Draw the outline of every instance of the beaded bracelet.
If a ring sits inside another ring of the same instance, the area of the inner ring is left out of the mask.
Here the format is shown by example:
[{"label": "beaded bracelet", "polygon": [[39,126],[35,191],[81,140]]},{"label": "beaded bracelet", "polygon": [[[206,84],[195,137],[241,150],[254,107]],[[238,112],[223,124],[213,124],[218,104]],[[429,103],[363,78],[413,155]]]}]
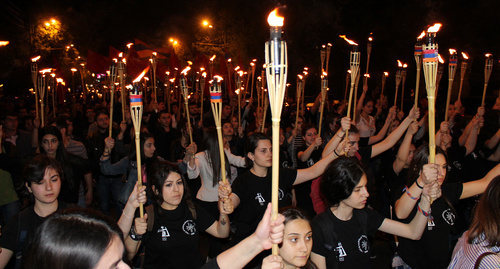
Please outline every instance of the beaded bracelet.
[{"label": "beaded bracelet", "polygon": [[428,212],[427,212],[421,209],[419,203],[417,207],[418,209],[418,211],[424,215],[424,216],[428,218],[432,218],[431,214],[431,210],[430,208]]},{"label": "beaded bracelet", "polygon": [[414,200],[418,200],[420,198],[418,197],[413,197],[409,191],[409,189],[406,185],[404,189],[403,189],[410,198],[410,199]]}]

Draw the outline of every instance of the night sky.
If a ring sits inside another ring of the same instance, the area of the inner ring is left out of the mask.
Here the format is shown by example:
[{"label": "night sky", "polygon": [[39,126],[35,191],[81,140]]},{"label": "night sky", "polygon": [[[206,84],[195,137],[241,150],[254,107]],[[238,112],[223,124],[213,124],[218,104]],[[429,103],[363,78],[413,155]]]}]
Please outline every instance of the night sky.
[{"label": "night sky", "polygon": [[[499,2],[494,0],[478,1],[454,0],[432,1],[403,1],[399,0],[375,1],[290,0],[280,2],[286,4],[284,36],[288,43],[289,65],[289,81],[294,86],[296,75],[306,66],[311,69],[307,84],[306,95],[313,96],[319,92],[320,55],[319,48],[330,41],[333,45],[330,61],[329,87],[335,98],[343,96],[345,85],[345,75],[348,68],[350,47],[338,35],[343,34],[360,44],[361,64],[360,70],[364,73],[366,62],[366,42],[371,31],[374,39],[370,65],[370,89],[380,87],[382,71],[390,72],[386,87],[389,97],[394,90],[394,75],[398,59],[409,64],[406,89],[415,88],[415,63],[412,50],[417,36],[431,24],[439,21],[443,26],[437,36],[441,55],[448,61],[448,49],[452,48],[469,53],[469,69],[463,94],[478,102],[482,92],[484,80],[484,53],[492,53],[496,59],[488,90],[488,95],[497,95],[500,84],[498,77],[500,30]],[[168,39],[175,36],[187,52],[186,58],[180,60],[183,66],[186,60],[194,60],[196,53],[193,49],[196,34],[202,32],[201,21],[208,18],[215,27],[233,33],[238,39],[238,53],[246,67],[251,59],[257,58],[261,64],[264,58],[264,43],[268,38],[267,14],[276,6],[277,1],[251,0],[235,0],[229,1],[215,0],[155,1],[151,0],[69,1],[65,0],[25,1],[1,0],[0,5],[0,40],[8,40],[12,43],[6,47],[0,47],[0,84],[4,84],[4,92],[16,94],[31,87],[29,62],[34,53],[29,50],[29,26],[54,17],[61,21],[73,38],[72,42],[84,57],[88,48],[107,56],[109,45],[124,51],[126,44],[137,38],[155,47],[169,46]],[[440,88],[447,89],[447,61]],[[453,85],[458,89],[459,69]],[[420,85],[425,85],[423,77]]]}]

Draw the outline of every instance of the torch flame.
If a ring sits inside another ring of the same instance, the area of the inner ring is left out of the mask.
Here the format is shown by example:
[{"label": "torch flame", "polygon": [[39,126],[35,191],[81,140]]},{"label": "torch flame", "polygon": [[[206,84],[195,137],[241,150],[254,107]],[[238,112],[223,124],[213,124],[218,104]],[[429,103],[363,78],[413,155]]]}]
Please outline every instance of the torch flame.
[{"label": "torch flame", "polygon": [[326,45],[322,45],[322,48],[326,48]]},{"label": "torch flame", "polygon": [[217,82],[220,82],[224,79],[220,76],[216,75],[215,77],[214,75],[214,79],[217,79]]},{"label": "torch flame", "polygon": [[350,75],[352,73],[350,69],[346,71],[349,73]]},{"label": "torch flame", "polygon": [[126,45],[129,50],[131,46],[134,45],[133,43],[129,43]]},{"label": "torch flame", "polygon": [[277,13],[278,13],[278,8],[276,8],[270,13],[267,20],[270,26],[279,27],[283,26],[284,24],[284,17],[280,17]]},{"label": "torch flame", "polygon": [[244,72],[240,70],[238,73],[240,77],[242,77],[244,73]]},{"label": "torch flame", "polygon": [[299,74],[297,75],[300,80],[304,79],[303,78],[303,76]]},{"label": "torch flame", "polygon": [[193,65],[193,62],[191,61],[187,61],[187,62],[189,66]]},{"label": "torch flame", "polygon": [[0,46],[5,46],[9,44],[11,42],[7,41],[0,41]]},{"label": "torch flame", "polygon": [[339,37],[344,39],[346,41],[351,45],[357,46],[358,44],[351,40],[347,39],[345,35],[339,35]]},{"label": "torch flame", "polygon": [[204,67],[200,67],[200,71],[202,72],[206,69]]},{"label": "torch flame", "polygon": [[486,56],[485,57],[489,58],[490,57],[493,55],[489,53],[484,55]]},{"label": "torch flame", "polygon": [[230,58],[226,60],[228,61],[226,62],[231,63],[232,59]]},{"label": "torch flame", "polygon": [[152,54],[153,56],[157,56],[157,52],[153,52]]},{"label": "torch flame", "polygon": [[463,52],[462,51],[462,55],[465,60],[466,60],[470,57],[466,56],[468,55],[466,54]]},{"label": "torch flame", "polygon": [[126,58],[123,58],[122,61],[125,65],[127,61]]},{"label": "torch flame", "polygon": [[456,50],[454,49],[449,49],[450,56],[451,55],[452,55],[456,53]]},{"label": "torch flame", "polygon": [[123,56],[123,52],[120,52],[118,56],[118,57],[122,58]]},{"label": "torch flame", "polygon": [[322,75],[326,77],[327,75],[327,73],[326,72],[322,72]]},{"label": "torch flame", "polygon": [[421,31],[423,32],[417,37],[417,41],[418,40],[422,39],[425,35],[425,31]]},{"label": "torch flame", "polygon": [[134,78],[133,83],[137,83],[140,82],[140,81],[149,70],[150,67],[148,66],[147,68],[143,70],[139,76],[135,79]]},{"label": "torch flame", "polygon": [[444,64],[444,61],[440,54],[438,54],[438,58],[440,63],[443,64]]},{"label": "torch flame", "polygon": [[439,31],[441,26],[443,25],[439,23],[435,23],[434,25],[428,28],[427,32],[431,33],[435,33]]},{"label": "torch flame", "polygon": [[216,57],[215,53],[210,59],[211,62],[213,62]]},{"label": "torch flame", "polygon": [[407,64],[405,62],[403,65],[403,68],[407,68]]},{"label": "torch flame", "polygon": [[401,61],[399,60],[397,60],[398,64],[398,67],[403,67],[403,65]]},{"label": "torch flame", "polygon": [[182,71],[181,72],[182,75],[187,75],[187,73],[191,68],[192,67],[188,66]]},{"label": "torch flame", "polygon": [[251,66],[255,66],[255,65],[252,61],[250,64]]},{"label": "torch flame", "polygon": [[369,42],[372,42],[373,40],[374,39],[370,36],[368,39]]},{"label": "torch flame", "polygon": [[327,44],[328,47],[332,47],[332,44],[330,43]]},{"label": "torch flame", "polygon": [[113,60],[116,64],[118,60],[117,58],[113,58]]},{"label": "torch flame", "polygon": [[71,68],[72,73],[73,72],[76,72],[78,70],[75,68]]},{"label": "torch flame", "polygon": [[370,74],[364,74],[364,77],[369,78],[370,78]]},{"label": "torch flame", "polygon": [[384,76],[388,77],[389,75],[389,73],[388,72],[384,72]]},{"label": "torch flame", "polygon": [[53,70],[51,68],[47,68],[47,69],[40,70],[39,72],[43,74],[48,73],[49,73]]},{"label": "torch flame", "polygon": [[207,75],[207,73],[205,72],[203,72],[202,75],[205,79]]},{"label": "torch flame", "polygon": [[40,54],[39,56],[37,56],[31,59],[32,62],[35,62],[41,58]]},{"label": "torch flame", "polygon": [[240,68],[240,66],[238,66],[233,70],[238,71]]},{"label": "torch flame", "polygon": [[56,82],[59,83],[63,83],[63,79],[61,78],[56,78]]}]

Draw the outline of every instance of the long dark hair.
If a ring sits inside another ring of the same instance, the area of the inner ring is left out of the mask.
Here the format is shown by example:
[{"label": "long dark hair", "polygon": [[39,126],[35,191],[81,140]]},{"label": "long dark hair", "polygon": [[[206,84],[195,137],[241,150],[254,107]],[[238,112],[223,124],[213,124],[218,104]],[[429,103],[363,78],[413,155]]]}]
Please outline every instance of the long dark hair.
[{"label": "long dark hair", "polygon": [[113,240],[119,240],[123,243],[123,238],[122,233],[115,222],[100,213],[86,209],[69,209],[59,213],[55,213],[48,218],[39,228],[23,262],[23,268],[58,269],[82,269],[95,268],[99,261],[110,245]]},{"label": "long dark hair", "polygon": [[43,147],[42,145],[43,137],[46,135],[53,135],[57,138],[59,143],[56,152],[56,160],[60,162],[63,166],[64,167],[67,160],[67,154],[63,143],[62,135],[60,131],[57,127],[53,126],[46,126],[42,128],[41,128],[38,134],[38,140],[40,153],[46,155],[47,153]]},{"label": "long dark hair", "polygon": [[[220,157],[218,136],[216,130],[213,128],[209,128],[206,133],[205,137],[204,142],[205,149],[208,161],[212,169],[213,176],[212,181],[214,188],[218,183],[220,179],[221,181],[222,175],[221,170],[221,162]],[[231,174],[229,161],[224,151],[225,167],[226,178],[230,181]]]},{"label": "long dark hair", "polygon": [[[488,185],[485,191],[482,195],[479,202],[476,207],[473,219],[469,229],[468,237],[468,241],[470,244],[475,243],[481,243],[483,241],[487,241],[489,247],[500,246],[500,176],[496,176]],[[484,235],[484,239],[480,238]],[[475,239],[480,239],[476,242]]]},{"label": "long dark hair", "polygon": [[248,158],[248,153],[250,153],[254,154],[255,150],[258,146],[258,142],[262,140],[269,140],[272,144],[272,142],[271,138],[263,133],[259,132],[254,132],[253,134],[248,137],[246,145],[245,155],[246,167],[250,168],[254,165],[252,160]]},{"label": "long dark hair", "polygon": [[[183,183],[184,191],[181,203],[186,203],[194,218],[196,218],[196,213],[195,209],[194,204],[191,198],[189,187],[182,173],[175,164],[173,164],[167,161],[162,161],[153,164],[149,170],[147,170],[148,174],[148,189],[147,187],[148,197],[153,198],[153,202],[156,207],[160,208],[164,200],[162,193],[163,186],[170,173],[174,172],[179,174],[181,178]],[[153,190],[153,186],[154,187],[156,191]]]},{"label": "long dark hair", "polygon": [[341,156],[330,163],[326,169],[321,180],[320,185],[323,196],[329,206],[338,206],[340,202],[348,198],[352,193],[354,189],[360,181],[365,172],[361,164],[357,159],[344,156]]}]

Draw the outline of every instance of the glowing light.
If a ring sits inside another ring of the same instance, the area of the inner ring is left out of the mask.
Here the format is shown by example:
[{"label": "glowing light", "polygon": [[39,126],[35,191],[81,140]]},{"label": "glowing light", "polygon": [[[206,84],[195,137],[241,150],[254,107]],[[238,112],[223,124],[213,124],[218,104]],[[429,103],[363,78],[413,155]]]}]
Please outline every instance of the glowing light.
[{"label": "glowing light", "polygon": [[133,43],[129,43],[126,45],[129,50],[133,44],[134,45]]},{"label": "glowing light", "polygon": [[398,67],[403,67],[403,65],[401,61],[399,60],[397,60],[398,64]]},{"label": "glowing light", "polygon": [[303,78],[303,76],[299,74],[297,75],[300,80],[304,79]]},{"label": "glowing light", "polygon": [[78,70],[75,68],[71,68],[72,73],[73,72],[76,72]]},{"label": "glowing light", "polygon": [[469,59],[468,55],[463,52],[461,53],[463,57],[465,60]]},{"label": "glowing light", "polygon": [[48,73],[50,73],[52,70],[52,68],[47,68],[49,69],[45,69],[38,71],[43,74]]},{"label": "glowing light", "polygon": [[35,62],[41,58],[41,56],[37,56],[33,58],[30,60],[33,62]]},{"label": "glowing light", "polygon": [[358,46],[358,44],[353,41],[349,39],[347,39],[345,35],[339,35],[339,37],[344,39],[346,41],[351,45]]},{"label": "glowing light", "polygon": [[450,55],[452,55],[456,53],[456,50],[455,49],[451,49],[450,47],[449,51]]},{"label": "glowing light", "polygon": [[213,62],[216,57],[215,53],[210,59],[211,62]]},{"label": "glowing light", "polygon": [[181,72],[182,75],[187,75],[187,72],[192,69],[190,68],[192,67],[188,66],[182,71]]},{"label": "glowing light", "polygon": [[421,31],[423,32],[417,37],[417,40],[419,40],[423,38],[424,36],[425,38],[425,31]]},{"label": "glowing light", "polygon": [[276,8],[270,13],[267,20],[270,26],[279,27],[283,26],[284,24],[284,17],[281,17],[277,14],[278,8]]},{"label": "glowing light", "polygon": [[443,64],[444,64],[444,61],[440,54],[438,54],[438,58],[440,63]]},{"label": "glowing light", "polygon": [[384,76],[387,77],[389,76],[389,73],[388,72],[384,72]]},{"label": "glowing light", "polygon": [[139,76],[135,79],[134,78],[133,83],[137,83],[141,81],[141,80],[144,76],[149,70],[150,67],[148,66],[147,68],[143,70]]},{"label": "glowing light", "polygon": [[405,62],[403,65],[403,68],[407,68],[407,64]]},{"label": "glowing light", "polygon": [[486,56],[485,57],[489,58],[490,57],[493,55],[489,53],[484,55]]},{"label": "glowing light", "polygon": [[202,75],[205,79],[207,75],[207,73],[205,72],[203,72]]},{"label": "glowing light", "polygon": [[427,32],[430,33],[435,33],[439,31],[442,25],[443,24],[437,23],[434,24],[434,25],[428,28]]}]

